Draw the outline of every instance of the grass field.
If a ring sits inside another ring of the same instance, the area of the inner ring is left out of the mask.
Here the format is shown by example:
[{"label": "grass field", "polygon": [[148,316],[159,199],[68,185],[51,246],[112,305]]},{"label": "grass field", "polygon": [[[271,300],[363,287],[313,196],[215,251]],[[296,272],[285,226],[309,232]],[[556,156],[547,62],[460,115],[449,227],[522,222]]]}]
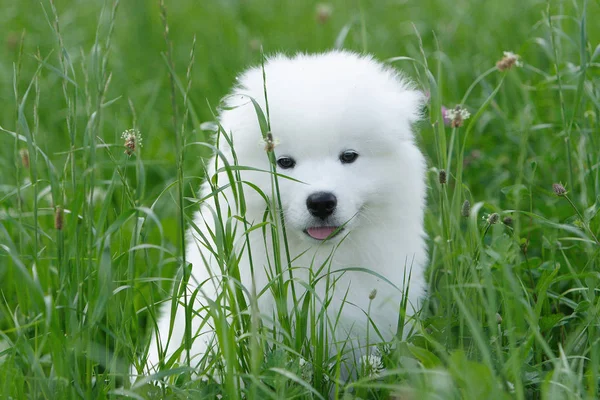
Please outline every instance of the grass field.
[{"label": "grass field", "polygon": [[[480,2],[474,1],[335,0],[328,3],[292,0],[165,0],[164,7],[157,1],[0,0],[0,337],[0,399],[145,398],[328,398],[463,399],[594,399],[600,397],[600,47],[600,0]],[[327,375],[336,365],[319,364],[304,347],[292,349],[274,345],[253,368],[246,368],[231,354],[225,361],[234,373],[221,382],[191,379],[185,365],[166,371],[162,384],[129,383],[129,365],[143,353],[156,309],[152,303],[164,298],[182,265],[183,231],[197,204],[191,200],[202,179],[201,161],[210,152],[197,144],[210,138],[202,123],[214,121],[213,111],[244,67],[261,62],[261,45],[266,53],[328,50],[337,47],[372,53],[382,60],[405,57],[391,61],[430,94],[427,118],[419,126],[419,141],[430,166],[426,230],[430,238],[429,303],[417,319],[415,334],[384,352],[378,374],[366,372],[347,384]],[[443,126],[441,108],[461,104],[472,114],[461,127]],[[144,144],[128,155],[121,134],[128,129],[139,129]],[[505,50],[520,55],[521,66],[496,67]],[[440,183],[440,170],[446,173],[445,183]]]}]

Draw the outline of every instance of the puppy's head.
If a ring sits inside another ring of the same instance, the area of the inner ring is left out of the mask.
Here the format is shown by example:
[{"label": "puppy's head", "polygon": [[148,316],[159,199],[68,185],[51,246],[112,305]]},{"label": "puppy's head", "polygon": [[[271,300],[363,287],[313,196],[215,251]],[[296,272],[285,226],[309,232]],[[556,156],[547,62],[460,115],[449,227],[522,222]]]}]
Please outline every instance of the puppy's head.
[{"label": "puppy's head", "polygon": [[[250,69],[238,79],[238,85],[226,101],[226,110],[221,113],[221,124],[232,137],[239,164],[269,171],[269,163],[264,144],[260,144],[262,136],[255,108],[249,98],[253,98],[267,115],[264,91],[266,86],[268,109],[278,173],[291,177],[279,179],[281,203],[288,231],[310,242],[338,238],[358,228],[390,222],[389,218],[402,213],[421,213],[424,200],[424,160],[415,145],[411,126],[419,117],[424,95],[414,89],[395,71],[369,58],[346,52],[333,52],[317,55],[299,55],[292,58],[277,55],[265,63],[265,82],[261,68]],[[244,177],[260,187],[268,195],[272,194],[271,176],[267,173],[249,172]],[[263,206],[254,217],[262,216]]]}]

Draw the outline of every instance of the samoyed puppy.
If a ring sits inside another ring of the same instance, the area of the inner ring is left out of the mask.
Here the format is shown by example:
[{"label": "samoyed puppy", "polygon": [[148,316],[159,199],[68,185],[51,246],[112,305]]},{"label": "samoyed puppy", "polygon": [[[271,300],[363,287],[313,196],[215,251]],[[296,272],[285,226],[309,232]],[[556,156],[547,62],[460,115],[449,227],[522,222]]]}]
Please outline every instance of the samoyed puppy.
[{"label": "samoyed puppy", "polygon": [[[277,326],[277,292],[269,282],[293,279],[297,304],[293,302],[289,284],[283,288],[287,293],[288,311],[300,306],[309,286],[317,309],[326,306],[332,343],[353,343],[353,353],[365,345],[370,332],[370,343],[392,340],[397,335],[400,314],[412,315],[417,311],[425,291],[424,271],[427,261],[423,217],[426,193],[424,157],[415,144],[413,125],[420,117],[425,96],[397,71],[367,56],[345,51],[334,51],[321,54],[276,55],[240,75],[231,94],[224,99],[219,118],[223,134],[217,141],[218,152],[207,164],[207,181],[200,190],[201,206],[188,233],[187,260],[192,265],[186,297],[180,287],[173,290],[178,302],[165,302],[149,347],[145,373],[153,373],[158,369],[159,359],[185,361],[186,312],[184,298],[191,307],[188,315],[192,368],[209,352],[219,347],[219,339],[215,333],[215,315],[227,315],[229,321],[249,311],[225,304],[227,298],[236,302],[235,297],[222,295],[233,286],[243,289],[245,301],[267,326]],[[233,242],[229,254],[224,242]],[[274,184],[274,170],[277,175],[277,188]],[[249,332],[234,332],[239,337]]]}]

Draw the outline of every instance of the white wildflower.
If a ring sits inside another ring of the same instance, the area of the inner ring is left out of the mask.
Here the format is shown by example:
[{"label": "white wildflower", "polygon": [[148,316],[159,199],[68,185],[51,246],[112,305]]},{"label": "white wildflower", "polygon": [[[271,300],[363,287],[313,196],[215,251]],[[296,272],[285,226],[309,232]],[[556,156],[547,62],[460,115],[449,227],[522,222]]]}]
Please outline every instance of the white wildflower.
[{"label": "white wildflower", "polygon": [[379,377],[381,372],[385,371],[384,365],[381,357],[374,354],[367,355],[361,356],[361,363],[366,376],[374,378]]},{"label": "white wildflower", "polygon": [[138,147],[142,147],[142,139],[140,131],[137,129],[128,129],[122,133],[121,138],[125,141],[124,145],[126,148],[125,153],[130,156]]},{"label": "white wildflower", "polygon": [[380,354],[389,355],[391,354],[392,350],[392,346],[388,343],[383,343],[377,347]]},{"label": "white wildflower", "polygon": [[510,393],[514,393],[515,389],[515,387],[513,383],[509,381],[506,381],[506,385],[508,388]]},{"label": "white wildflower", "polygon": [[299,357],[298,361],[300,372],[300,374],[303,380],[307,382],[312,382],[313,374],[313,369],[311,363],[306,360],[302,357]]},{"label": "white wildflower", "polygon": [[504,71],[511,69],[513,66],[520,67],[524,64],[520,60],[520,56],[512,52],[508,51],[503,51],[503,58],[496,63],[497,70]]},{"label": "white wildflower", "polygon": [[450,121],[450,125],[454,128],[461,127],[466,119],[470,118],[471,115],[467,109],[462,107],[461,105],[457,105],[454,109],[447,109],[445,112],[444,119]]}]

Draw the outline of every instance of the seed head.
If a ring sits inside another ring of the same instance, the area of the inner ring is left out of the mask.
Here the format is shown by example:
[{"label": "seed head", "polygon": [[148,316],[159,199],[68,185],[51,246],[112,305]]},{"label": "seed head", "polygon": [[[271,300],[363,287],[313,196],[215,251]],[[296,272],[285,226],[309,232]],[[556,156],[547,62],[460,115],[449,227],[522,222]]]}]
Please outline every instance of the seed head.
[{"label": "seed head", "polygon": [[512,226],[513,224],[513,218],[506,216],[503,220],[504,225],[508,226]]},{"label": "seed head", "polygon": [[319,3],[316,7],[316,19],[318,23],[324,24],[330,19],[333,12],[333,7],[331,4],[327,3]]},{"label": "seed head", "polygon": [[249,42],[249,46],[252,51],[259,51],[262,45],[261,40],[257,38],[252,38]]},{"label": "seed head", "polygon": [[448,120],[451,127],[456,128],[463,126],[465,120],[466,120],[471,116],[468,110],[460,105],[456,105],[454,109],[446,109],[444,115],[444,121]]},{"label": "seed head", "polygon": [[25,169],[29,169],[30,167],[30,161],[29,154],[27,149],[24,148],[19,151],[19,152],[23,166]]},{"label": "seed head", "polygon": [[499,214],[497,213],[493,213],[489,215],[487,219],[487,223],[491,225],[496,224],[499,220]]},{"label": "seed head", "polygon": [[520,61],[520,56],[512,52],[508,51],[504,51],[503,54],[504,54],[503,58],[496,63],[496,66],[499,71],[505,71],[511,69],[513,66],[520,67],[524,64]]},{"label": "seed head", "polygon": [[6,44],[7,48],[11,51],[16,50],[19,44],[19,35],[15,32],[10,32],[6,37]]},{"label": "seed head", "polygon": [[128,129],[122,133],[121,138],[125,141],[124,145],[126,148],[125,153],[129,156],[135,152],[136,148],[142,147],[142,139],[140,131],[137,129]]},{"label": "seed head", "polygon": [[439,175],[438,176],[440,185],[441,184],[446,184],[447,182],[447,172],[443,169],[439,171]]},{"label": "seed head", "polygon": [[481,150],[475,149],[474,149],[464,158],[463,162],[463,166],[466,167],[477,161],[482,158],[482,154]]},{"label": "seed head", "polygon": [[376,297],[377,293],[377,289],[373,289],[370,293],[369,295],[369,299],[372,300],[374,300]]},{"label": "seed head", "polygon": [[261,140],[261,144],[265,145],[264,146],[264,150],[267,152],[271,152],[275,150],[274,149],[279,143],[279,141],[276,137],[275,139],[273,135],[271,132],[267,132],[265,136],[266,137]]},{"label": "seed head", "polygon": [[562,184],[558,183],[554,183],[552,186],[554,193],[558,196],[562,196],[566,195],[567,192],[565,188]]},{"label": "seed head", "polygon": [[471,205],[469,201],[470,200],[465,200],[461,208],[461,216],[465,217],[465,218],[470,216],[470,213]]},{"label": "seed head", "polygon": [[63,209],[61,206],[57,206],[55,210],[55,229],[59,231],[62,231],[64,223],[64,214]]}]

